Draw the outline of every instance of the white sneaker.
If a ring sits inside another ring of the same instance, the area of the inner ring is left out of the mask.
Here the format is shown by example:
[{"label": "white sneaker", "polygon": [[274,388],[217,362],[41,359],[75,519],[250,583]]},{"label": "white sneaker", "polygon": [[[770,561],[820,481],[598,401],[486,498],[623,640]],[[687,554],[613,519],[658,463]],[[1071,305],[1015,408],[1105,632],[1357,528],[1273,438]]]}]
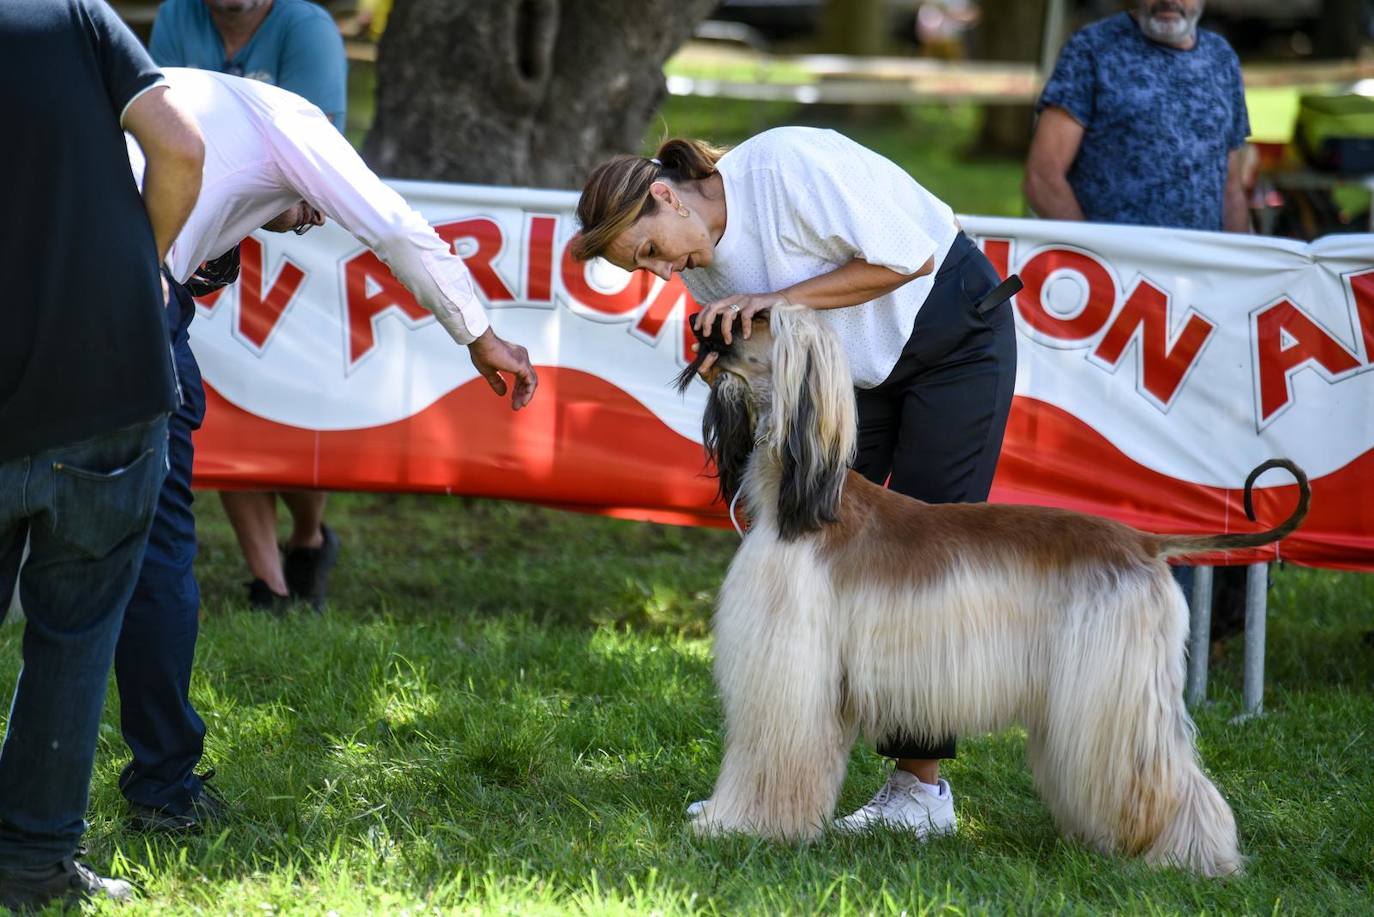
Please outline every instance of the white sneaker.
[{"label": "white sneaker", "polygon": [[696,818],[705,811],[706,800],[699,800],[691,803],[686,810],[686,815],[689,820]]},{"label": "white sneaker", "polygon": [[844,832],[859,833],[878,827],[913,832],[922,840],[932,836],[955,833],[957,826],[952,793],[947,782],[941,778],[938,784],[938,792],[933,791],[913,775],[901,769],[894,769],[893,773],[869,802],[851,814],[835,822],[836,829]]}]

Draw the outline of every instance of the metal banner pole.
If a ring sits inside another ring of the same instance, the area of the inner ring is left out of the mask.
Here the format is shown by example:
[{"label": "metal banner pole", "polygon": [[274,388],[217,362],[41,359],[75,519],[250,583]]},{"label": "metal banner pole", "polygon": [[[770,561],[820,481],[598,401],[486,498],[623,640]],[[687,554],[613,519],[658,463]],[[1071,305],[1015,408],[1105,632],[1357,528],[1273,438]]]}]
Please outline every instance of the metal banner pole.
[{"label": "metal banner pole", "polygon": [[1193,570],[1193,582],[1191,604],[1189,646],[1185,699],[1188,705],[1196,707],[1206,699],[1208,672],[1208,656],[1210,648],[1212,585],[1213,571],[1210,566],[1195,566]]},{"label": "metal banner pole", "polygon": [[1268,573],[1266,562],[1249,565],[1247,573],[1244,672],[1243,700],[1245,717],[1259,716],[1262,712],[1263,698],[1265,635]]}]

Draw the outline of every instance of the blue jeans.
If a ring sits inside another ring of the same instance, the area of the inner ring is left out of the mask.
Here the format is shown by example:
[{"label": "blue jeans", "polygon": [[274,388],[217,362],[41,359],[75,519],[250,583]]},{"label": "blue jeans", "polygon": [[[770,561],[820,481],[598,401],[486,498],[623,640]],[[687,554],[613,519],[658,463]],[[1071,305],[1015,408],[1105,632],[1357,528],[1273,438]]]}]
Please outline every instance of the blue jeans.
[{"label": "blue jeans", "polygon": [[[16,582],[27,619],[22,646],[22,663],[0,758],[0,869],[45,866],[72,855],[81,837],[106,685],[124,610],[138,573],[166,467],[167,429],[165,416],[156,420],[0,464],[0,577],[1,615]],[[20,560],[27,537],[31,553],[20,572]]]},{"label": "blue jeans", "polygon": [[174,359],[182,395],[182,405],[168,418],[169,472],[161,487],[147,548],[134,592],[128,603],[115,654],[115,673],[120,700],[122,734],[133,756],[119,778],[119,787],[129,802],[178,814],[186,813],[200,792],[201,782],[193,770],[202,757],[205,725],[190,702],[189,689],[199,622],[200,595],[193,568],[197,547],[191,483],[193,456],[192,434],[203,421],[205,402],[200,373],[188,341],[188,328],[195,306],[183,286],[172,285],[177,309],[172,331]]}]

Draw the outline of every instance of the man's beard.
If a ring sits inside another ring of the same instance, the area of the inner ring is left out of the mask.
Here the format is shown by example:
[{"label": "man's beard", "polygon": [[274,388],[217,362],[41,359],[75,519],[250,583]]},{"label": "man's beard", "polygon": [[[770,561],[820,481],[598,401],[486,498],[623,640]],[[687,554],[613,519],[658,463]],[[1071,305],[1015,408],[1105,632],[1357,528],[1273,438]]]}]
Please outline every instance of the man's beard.
[{"label": "man's beard", "polygon": [[209,5],[213,11],[229,15],[236,15],[252,11],[266,5],[267,0],[214,0]]},{"label": "man's beard", "polygon": [[[1195,35],[1197,24],[1202,11],[1201,4],[1192,16],[1185,16],[1182,7],[1172,3],[1164,2],[1151,4],[1148,12],[1138,17],[1141,29],[1147,37],[1157,42],[1168,44],[1180,44],[1190,42]],[[1180,18],[1167,20],[1158,17],[1158,13],[1172,11],[1179,14]]]}]

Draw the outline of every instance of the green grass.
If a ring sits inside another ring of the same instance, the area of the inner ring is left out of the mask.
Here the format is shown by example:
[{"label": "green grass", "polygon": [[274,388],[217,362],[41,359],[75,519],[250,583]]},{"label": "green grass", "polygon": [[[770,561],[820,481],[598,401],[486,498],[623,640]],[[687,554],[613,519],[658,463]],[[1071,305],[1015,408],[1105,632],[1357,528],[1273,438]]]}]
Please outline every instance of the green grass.
[{"label": "green grass", "polygon": [[[720,721],[709,673],[708,609],[735,544],[734,533],[653,526],[461,498],[337,495],[329,513],[346,540],[329,613],[273,619],[245,609],[242,563],[216,498],[205,494],[199,503],[205,607],[192,697],[208,723],[207,759],[234,805],[234,819],[218,833],[177,842],[125,832],[116,778],[125,759],[113,693],[101,739],[88,836],[93,861],[137,880],[144,894],[134,913],[610,912],[767,913],[1374,913],[1373,650],[1361,637],[1374,623],[1374,578],[1292,569],[1277,570],[1271,597],[1268,711],[1263,719],[1237,725],[1240,644],[1228,644],[1214,666],[1213,703],[1198,716],[1204,762],[1235,809],[1251,869],[1242,879],[1218,882],[1101,857],[1059,838],[1025,771],[1020,731],[967,739],[946,772],[957,792],[960,834],[921,847],[890,833],[855,839],[832,837],[801,847],[743,840],[697,841],[683,831],[683,806],[708,792],[720,759]],[[840,804],[859,805],[882,778],[876,755],[857,748]],[[0,678],[11,684],[18,667],[19,627],[0,629]]]}]

